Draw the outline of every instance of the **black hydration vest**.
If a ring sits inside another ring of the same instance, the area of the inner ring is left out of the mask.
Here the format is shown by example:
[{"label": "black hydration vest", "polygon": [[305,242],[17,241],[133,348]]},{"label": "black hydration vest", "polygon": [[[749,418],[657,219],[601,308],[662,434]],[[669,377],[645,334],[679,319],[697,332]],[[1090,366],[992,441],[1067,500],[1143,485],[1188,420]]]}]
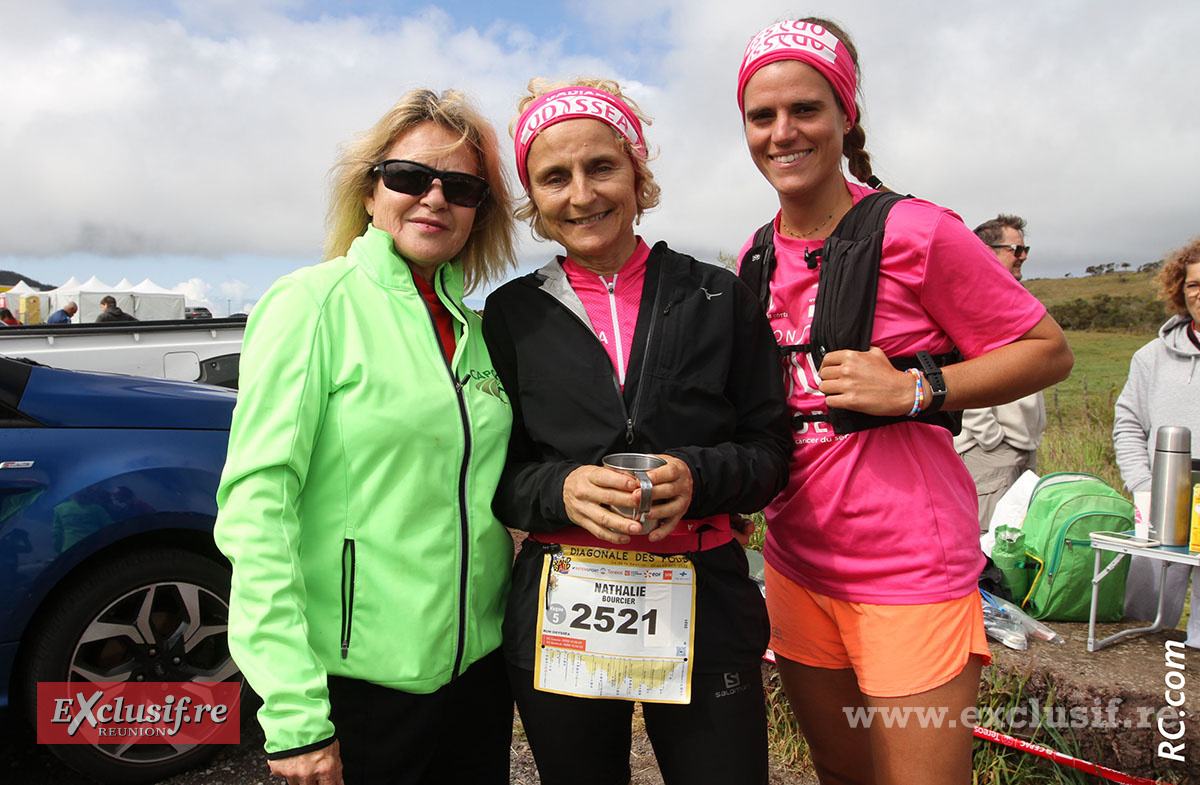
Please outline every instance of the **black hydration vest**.
[{"label": "black hydration vest", "polygon": [[[868,195],[853,206],[841,220],[820,251],[805,254],[809,269],[820,267],[814,315],[808,344],[780,345],[782,354],[809,353],[817,369],[828,352],[845,349],[864,352],[869,351],[875,313],[885,220],[895,203],[910,197],[888,192],[876,192]],[[844,409],[828,408],[828,414],[793,414],[793,427],[799,429],[807,422],[830,422],[836,434],[851,433],[890,424],[914,420],[944,427],[956,436],[961,430],[962,411],[938,411],[915,416],[878,416]],[[769,299],[769,282],[775,266],[773,220],[757,230],[753,243],[741,260],[739,276],[758,296],[763,309],[767,310]],[[933,358],[939,367],[963,360],[962,354],[956,349]],[[899,370],[919,366],[915,357],[892,357],[889,362]]]}]

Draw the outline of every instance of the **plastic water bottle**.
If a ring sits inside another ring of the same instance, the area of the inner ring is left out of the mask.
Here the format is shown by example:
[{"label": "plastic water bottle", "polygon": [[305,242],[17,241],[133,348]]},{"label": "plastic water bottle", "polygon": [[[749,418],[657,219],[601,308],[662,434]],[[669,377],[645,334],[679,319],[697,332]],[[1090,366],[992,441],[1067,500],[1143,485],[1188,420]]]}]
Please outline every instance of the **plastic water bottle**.
[{"label": "plastic water bottle", "polygon": [[1191,470],[1191,434],[1188,428],[1180,426],[1161,426],[1157,432],[1155,453],[1152,472],[1151,505],[1149,528],[1151,539],[1156,539],[1168,546],[1188,546],[1190,530]]}]

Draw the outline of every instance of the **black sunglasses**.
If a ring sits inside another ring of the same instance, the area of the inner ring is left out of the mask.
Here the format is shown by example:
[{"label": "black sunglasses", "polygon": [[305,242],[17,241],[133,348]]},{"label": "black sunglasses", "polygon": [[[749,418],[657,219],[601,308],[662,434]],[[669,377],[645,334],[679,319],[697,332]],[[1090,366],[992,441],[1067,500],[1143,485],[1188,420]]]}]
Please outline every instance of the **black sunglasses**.
[{"label": "black sunglasses", "polygon": [[473,208],[480,206],[488,196],[489,186],[485,179],[466,173],[440,170],[412,161],[396,159],[388,159],[374,166],[371,172],[380,174],[385,186],[390,190],[409,195],[421,196],[427,193],[436,179],[441,181],[443,194],[447,202],[464,207]]},{"label": "black sunglasses", "polygon": [[993,249],[999,249],[1006,248],[1011,250],[1016,257],[1027,256],[1030,250],[1030,246],[1026,245],[1010,244],[992,244],[988,246]]}]

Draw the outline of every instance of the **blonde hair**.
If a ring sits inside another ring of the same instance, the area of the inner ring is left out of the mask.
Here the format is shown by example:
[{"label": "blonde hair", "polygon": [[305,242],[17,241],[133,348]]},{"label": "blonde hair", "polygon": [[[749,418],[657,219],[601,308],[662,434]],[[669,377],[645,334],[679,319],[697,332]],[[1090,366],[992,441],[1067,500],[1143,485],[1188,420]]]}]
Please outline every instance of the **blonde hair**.
[{"label": "blonde hair", "polygon": [[448,153],[466,144],[477,158],[479,175],[489,183],[489,196],[477,209],[471,231],[458,257],[463,268],[465,290],[469,292],[482,282],[500,280],[508,269],[515,267],[515,228],[511,207],[512,201],[500,159],[497,137],[493,128],[469,103],[460,91],[448,90],[439,95],[427,89],[417,89],[407,93],[369,129],[342,147],[338,158],[331,170],[331,198],[326,221],[327,231],[324,244],[324,259],[330,259],[346,255],[354,239],[363,234],[371,220],[364,201],[374,190],[377,176],[372,170],[397,140],[422,123],[431,122],[459,136],[458,141],[448,147]]},{"label": "blonde hair", "polygon": [[[595,78],[578,78],[570,82],[553,83],[540,78],[533,78],[528,85],[528,95],[522,99],[517,109],[517,113],[509,127],[510,135],[514,132],[515,125],[524,110],[539,97],[552,90],[564,87],[584,87],[605,91],[624,102],[644,126],[649,126],[652,122],[634,101],[622,93],[619,83],[612,80]],[[613,128],[614,137],[633,163],[637,211],[636,219],[640,221],[643,214],[660,203],[661,187],[657,184],[645,158],[636,154],[631,144],[617,129]],[[525,198],[514,213],[515,217],[530,224],[532,233],[536,238],[548,240],[552,239],[546,231],[537,207],[530,195]]]}]

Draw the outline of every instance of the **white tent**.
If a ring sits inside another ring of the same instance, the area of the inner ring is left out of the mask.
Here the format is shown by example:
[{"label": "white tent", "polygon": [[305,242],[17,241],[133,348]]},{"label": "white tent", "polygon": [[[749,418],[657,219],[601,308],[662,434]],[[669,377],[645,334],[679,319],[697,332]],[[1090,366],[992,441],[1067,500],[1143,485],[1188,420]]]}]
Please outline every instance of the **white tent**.
[{"label": "white tent", "polygon": [[51,306],[54,310],[61,309],[67,302],[74,301],[78,306],[78,311],[72,319],[73,323],[93,323],[103,310],[100,301],[106,296],[112,295],[121,309],[132,315],[134,308],[133,293],[120,291],[94,276],[81,283],[73,276],[70,281],[49,293],[52,301]]},{"label": "white tent", "polygon": [[130,289],[134,299],[134,308],[129,312],[142,321],[185,319],[185,298],[183,294],[170,291],[147,278]]},{"label": "white tent", "polygon": [[115,286],[111,286],[94,276],[86,281],[80,282],[74,277],[64,285],[44,294],[50,295],[50,310],[58,310],[71,301],[76,302],[79,309],[72,322],[85,324],[95,322],[102,311],[100,301],[106,296],[113,295],[119,308],[141,321],[184,319],[184,294],[169,291],[147,278],[136,286],[125,279]]},{"label": "white tent", "polygon": [[[49,314],[48,308],[50,304],[48,293],[37,290],[30,286],[23,279],[6,292],[0,293],[0,304],[9,309],[22,323],[41,323]],[[36,308],[32,307],[31,300],[36,300]]]},{"label": "white tent", "polygon": [[[60,286],[44,293],[50,299],[46,309],[50,314],[61,309],[76,297],[81,283],[76,277],[72,276],[69,280]],[[71,321],[75,323],[79,322],[79,316],[78,311]]]}]

